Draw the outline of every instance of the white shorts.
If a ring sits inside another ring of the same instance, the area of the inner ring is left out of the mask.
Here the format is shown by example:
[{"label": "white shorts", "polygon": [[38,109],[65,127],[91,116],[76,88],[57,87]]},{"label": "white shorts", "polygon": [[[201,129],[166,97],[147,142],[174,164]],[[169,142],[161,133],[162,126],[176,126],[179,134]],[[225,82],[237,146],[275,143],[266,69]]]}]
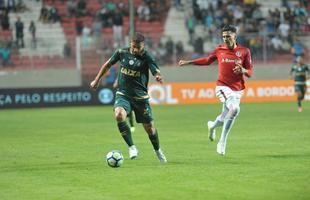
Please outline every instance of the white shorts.
[{"label": "white shorts", "polygon": [[226,86],[216,86],[215,90],[216,94],[216,95],[222,103],[224,103],[229,99],[234,99],[240,102],[240,100],[243,94],[243,90],[239,91],[234,91],[228,87]]}]

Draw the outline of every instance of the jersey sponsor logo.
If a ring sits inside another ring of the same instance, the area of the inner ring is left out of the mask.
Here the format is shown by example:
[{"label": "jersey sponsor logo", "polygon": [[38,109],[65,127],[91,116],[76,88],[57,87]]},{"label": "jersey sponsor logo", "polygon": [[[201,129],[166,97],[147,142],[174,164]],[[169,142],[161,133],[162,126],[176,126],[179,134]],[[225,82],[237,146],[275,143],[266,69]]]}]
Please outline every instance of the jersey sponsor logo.
[{"label": "jersey sponsor logo", "polygon": [[112,102],[113,101],[114,95],[111,89],[103,88],[105,89],[100,90],[98,94],[98,98],[101,103],[104,104],[108,104]]},{"label": "jersey sponsor logo", "polygon": [[140,71],[136,71],[131,69],[124,68],[121,68],[121,73],[122,73],[129,76],[136,77],[140,77],[141,75]]},{"label": "jersey sponsor logo", "polygon": [[235,63],[238,64],[236,63],[241,64],[241,60],[239,59],[234,59],[226,58],[222,58],[221,62],[224,63],[224,62],[227,63]]}]

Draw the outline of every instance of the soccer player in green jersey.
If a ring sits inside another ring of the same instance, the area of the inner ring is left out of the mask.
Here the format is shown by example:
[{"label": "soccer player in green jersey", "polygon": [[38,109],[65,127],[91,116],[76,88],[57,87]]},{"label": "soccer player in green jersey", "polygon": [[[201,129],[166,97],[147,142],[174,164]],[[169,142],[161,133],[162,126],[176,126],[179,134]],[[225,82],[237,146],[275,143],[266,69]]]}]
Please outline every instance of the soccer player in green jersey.
[{"label": "soccer player in green jersey", "polygon": [[114,64],[119,61],[120,63],[120,69],[118,75],[118,88],[116,94],[114,106],[115,118],[117,122],[118,128],[123,138],[129,147],[129,156],[132,160],[138,156],[138,151],[133,142],[130,129],[126,122],[127,114],[133,110],[134,111],[137,123],[142,123],[144,128],[148,135],[158,159],[162,162],[168,162],[160,147],[159,143],[158,132],[154,125],[154,121],[152,117],[152,111],[149,102],[148,88],[149,74],[149,69],[157,82],[162,83],[162,76],[156,62],[144,48],[144,36],[139,33],[135,33],[130,42],[130,47],[119,49],[117,49],[109,60],[103,64],[96,77],[90,84],[91,88],[96,89],[102,77],[110,68]]},{"label": "soccer player in green jersey", "polygon": [[294,78],[295,84],[295,92],[297,93],[298,111],[301,112],[302,112],[302,106],[301,102],[304,98],[307,88],[306,82],[309,77],[309,69],[307,65],[304,62],[303,58],[300,56],[296,58],[296,64],[291,68],[290,75],[293,80]]}]

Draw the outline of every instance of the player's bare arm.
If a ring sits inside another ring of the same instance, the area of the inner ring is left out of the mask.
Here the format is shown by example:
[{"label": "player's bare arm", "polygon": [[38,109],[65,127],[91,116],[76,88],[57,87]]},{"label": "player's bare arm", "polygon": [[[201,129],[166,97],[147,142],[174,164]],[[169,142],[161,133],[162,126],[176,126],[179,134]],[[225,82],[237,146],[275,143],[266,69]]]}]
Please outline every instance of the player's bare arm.
[{"label": "player's bare arm", "polygon": [[292,81],[294,79],[293,74],[293,72],[291,71],[289,76]]},{"label": "player's bare arm", "polygon": [[102,77],[106,72],[110,69],[111,65],[109,62],[109,59],[107,62],[103,64],[94,80],[90,83],[90,87],[93,89],[97,89],[97,88]]},{"label": "player's bare arm", "polygon": [[114,82],[113,84],[113,88],[117,88],[118,86],[118,77],[117,77]]},{"label": "player's bare arm", "polygon": [[185,65],[192,64],[192,61],[190,60],[180,60],[178,64],[180,65],[178,66],[184,66]]},{"label": "player's bare arm", "polygon": [[160,73],[156,73],[158,74],[155,74],[155,77],[156,81],[160,83],[161,84],[163,84],[163,78],[161,74]]}]

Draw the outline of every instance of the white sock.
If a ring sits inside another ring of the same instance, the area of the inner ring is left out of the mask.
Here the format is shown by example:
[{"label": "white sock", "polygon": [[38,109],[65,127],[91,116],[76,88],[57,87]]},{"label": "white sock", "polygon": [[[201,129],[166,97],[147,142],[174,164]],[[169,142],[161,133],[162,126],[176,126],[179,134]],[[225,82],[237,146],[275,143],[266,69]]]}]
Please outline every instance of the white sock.
[{"label": "white sock", "polygon": [[223,121],[221,121],[221,118],[220,120],[219,115],[215,120],[214,122],[213,120],[212,126],[209,128],[214,129],[215,128],[223,125]]},{"label": "white sock", "polygon": [[229,111],[226,116],[224,120],[222,132],[221,137],[219,141],[220,142],[225,146],[226,146],[226,142],[231,129],[237,116],[239,113],[240,109],[239,104],[231,104],[227,107],[229,107]]},{"label": "white sock", "polygon": [[222,126],[225,118],[229,110],[228,109],[225,105],[224,103],[223,106],[221,114],[216,117],[215,121],[213,121],[213,125],[212,125],[211,129],[213,129],[217,127]]},{"label": "white sock", "polygon": [[221,137],[219,141],[221,143],[225,146],[226,146],[226,142],[231,129],[234,123],[235,119],[235,118],[231,119],[226,119],[224,120],[222,132]]}]

